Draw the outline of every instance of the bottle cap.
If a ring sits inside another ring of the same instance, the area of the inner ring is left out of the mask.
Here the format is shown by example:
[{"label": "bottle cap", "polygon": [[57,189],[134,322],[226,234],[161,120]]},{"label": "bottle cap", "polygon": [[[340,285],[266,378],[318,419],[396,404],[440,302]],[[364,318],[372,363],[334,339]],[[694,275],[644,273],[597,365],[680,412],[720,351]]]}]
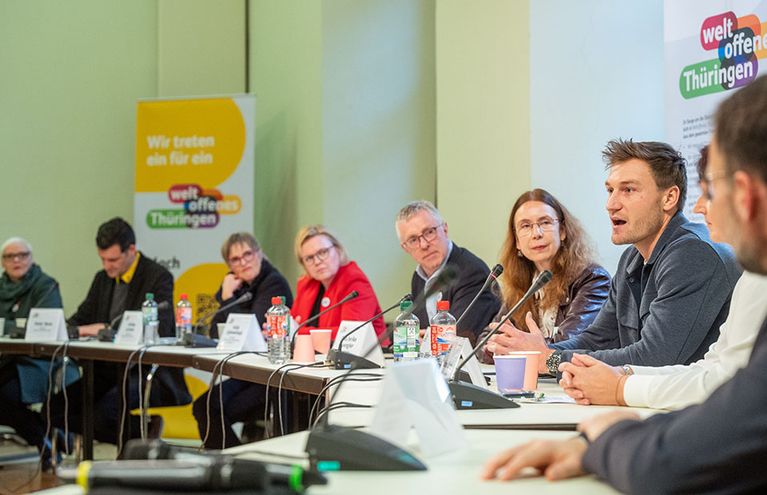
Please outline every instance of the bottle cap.
[{"label": "bottle cap", "polygon": [[180,295],[180,299],[185,300],[189,299],[188,298],[188,297],[187,293],[181,293]]},{"label": "bottle cap", "polygon": [[154,300],[154,294],[152,293],[146,293],[146,300]]},{"label": "bottle cap", "polygon": [[274,305],[278,305],[282,304],[283,300],[284,299],[280,296],[275,296],[271,298],[271,304]]},{"label": "bottle cap", "polygon": [[441,300],[437,302],[437,310],[440,311],[448,311],[450,308],[450,302],[446,300]]},{"label": "bottle cap", "polygon": [[409,310],[412,306],[413,305],[412,301],[408,300],[407,300],[400,302],[400,311],[404,311],[402,312]]}]

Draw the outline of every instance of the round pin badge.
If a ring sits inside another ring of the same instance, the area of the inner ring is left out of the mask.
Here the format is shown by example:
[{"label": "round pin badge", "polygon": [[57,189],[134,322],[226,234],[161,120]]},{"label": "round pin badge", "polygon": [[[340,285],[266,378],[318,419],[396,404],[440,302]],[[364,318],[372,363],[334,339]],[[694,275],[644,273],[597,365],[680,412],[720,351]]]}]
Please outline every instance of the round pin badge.
[{"label": "round pin badge", "polygon": [[327,307],[330,305],[330,301],[329,297],[323,297],[323,299],[321,301],[321,306],[323,307]]}]

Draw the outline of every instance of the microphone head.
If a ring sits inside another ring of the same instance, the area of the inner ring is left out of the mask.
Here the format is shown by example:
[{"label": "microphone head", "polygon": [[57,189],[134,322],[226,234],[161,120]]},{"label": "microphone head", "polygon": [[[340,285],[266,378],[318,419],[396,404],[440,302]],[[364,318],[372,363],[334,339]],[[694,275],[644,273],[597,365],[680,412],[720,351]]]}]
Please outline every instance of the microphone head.
[{"label": "microphone head", "polygon": [[496,279],[503,273],[504,269],[502,265],[500,264],[496,264],[491,271],[491,274],[492,278]]},{"label": "microphone head", "polygon": [[124,449],[123,455],[125,459],[137,460],[160,459],[170,459],[170,451],[168,445],[158,440],[151,440],[147,441],[136,439],[127,442]]},{"label": "microphone head", "polygon": [[548,270],[545,270],[539,274],[531,288],[531,292],[536,292],[552,280],[552,272]]},{"label": "microphone head", "polygon": [[247,302],[253,299],[253,293],[249,291],[245,293],[238,299],[238,303],[242,303]]},{"label": "microphone head", "polygon": [[348,294],[345,299],[348,301],[349,300],[351,300],[359,296],[359,292],[355,290],[354,290]]},{"label": "microphone head", "polygon": [[407,293],[400,299],[400,303],[407,301],[413,302],[413,297],[411,293]]}]

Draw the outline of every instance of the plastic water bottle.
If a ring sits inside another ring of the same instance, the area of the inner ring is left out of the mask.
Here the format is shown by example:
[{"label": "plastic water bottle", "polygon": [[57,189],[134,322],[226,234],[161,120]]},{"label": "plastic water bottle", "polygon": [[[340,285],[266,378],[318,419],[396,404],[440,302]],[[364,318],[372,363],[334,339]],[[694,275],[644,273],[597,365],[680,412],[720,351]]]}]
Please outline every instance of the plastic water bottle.
[{"label": "plastic water bottle", "polygon": [[430,321],[430,333],[431,355],[437,358],[440,365],[441,365],[448,352],[450,345],[456,336],[456,320],[454,316],[449,313],[450,305],[449,301],[442,300],[437,302],[437,309],[438,311]]},{"label": "plastic water bottle", "polygon": [[400,303],[400,313],[395,320],[394,327],[393,346],[394,362],[417,360],[419,348],[419,331],[420,323],[418,318],[411,310],[413,304],[412,301],[407,300]]},{"label": "plastic water bottle", "polygon": [[142,304],[143,321],[144,343],[146,345],[153,345],[157,343],[159,338],[159,328],[158,305],[155,301],[153,293],[146,293],[145,300]]},{"label": "plastic water bottle", "polygon": [[186,293],[180,294],[180,299],[176,306],[175,318],[176,320],[176,341],[183,339],[184,335],[192,333],[192,308]]},{"label": "plastic water bottle", "polygon": [[269,330],[268,345],[268,357],[271,364],[283,364],[289,360],[289,346],[288,337],[290,333],[290,321],[289,310],[285,303],[285,297],[280,297],[272,297],[271,301],[272,305],[267,312],[267,321]]}]

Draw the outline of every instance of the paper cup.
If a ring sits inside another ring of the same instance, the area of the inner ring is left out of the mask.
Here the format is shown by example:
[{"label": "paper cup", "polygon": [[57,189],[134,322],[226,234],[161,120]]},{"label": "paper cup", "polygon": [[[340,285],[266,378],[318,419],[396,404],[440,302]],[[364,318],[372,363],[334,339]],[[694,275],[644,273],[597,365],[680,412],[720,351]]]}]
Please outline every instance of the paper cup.
[{"label": "paper cup", "polygon": [[514,351],[508,353],[508,355],[517,356],[522,356],[526,357],[526,361],[524,383],[524,390],[532,391],[537,389],[538,379],[538,368],[541,351]]},{"label": "paper cup", "polygon": [[312,344],[315,351],[320,354],[326,355],[330,349],[331,341],[331,335],[332,331],[329,329],[311,329],[310,332]]},{"label": "paper cup", "polygon": [[312,343],[312,339],[310,335],[297,335],[295,341],[295,348],[293,358],[294,362],[307,363],[311,363],[315,361],[315,357],[314,348]]},{"label": "paper cup", "polygon": [[499,355],[494,357],[496,372],[496,385],[500,393],[507,393],[524,389],[525,368],[527,361],[527,356],[523,355]]}]

